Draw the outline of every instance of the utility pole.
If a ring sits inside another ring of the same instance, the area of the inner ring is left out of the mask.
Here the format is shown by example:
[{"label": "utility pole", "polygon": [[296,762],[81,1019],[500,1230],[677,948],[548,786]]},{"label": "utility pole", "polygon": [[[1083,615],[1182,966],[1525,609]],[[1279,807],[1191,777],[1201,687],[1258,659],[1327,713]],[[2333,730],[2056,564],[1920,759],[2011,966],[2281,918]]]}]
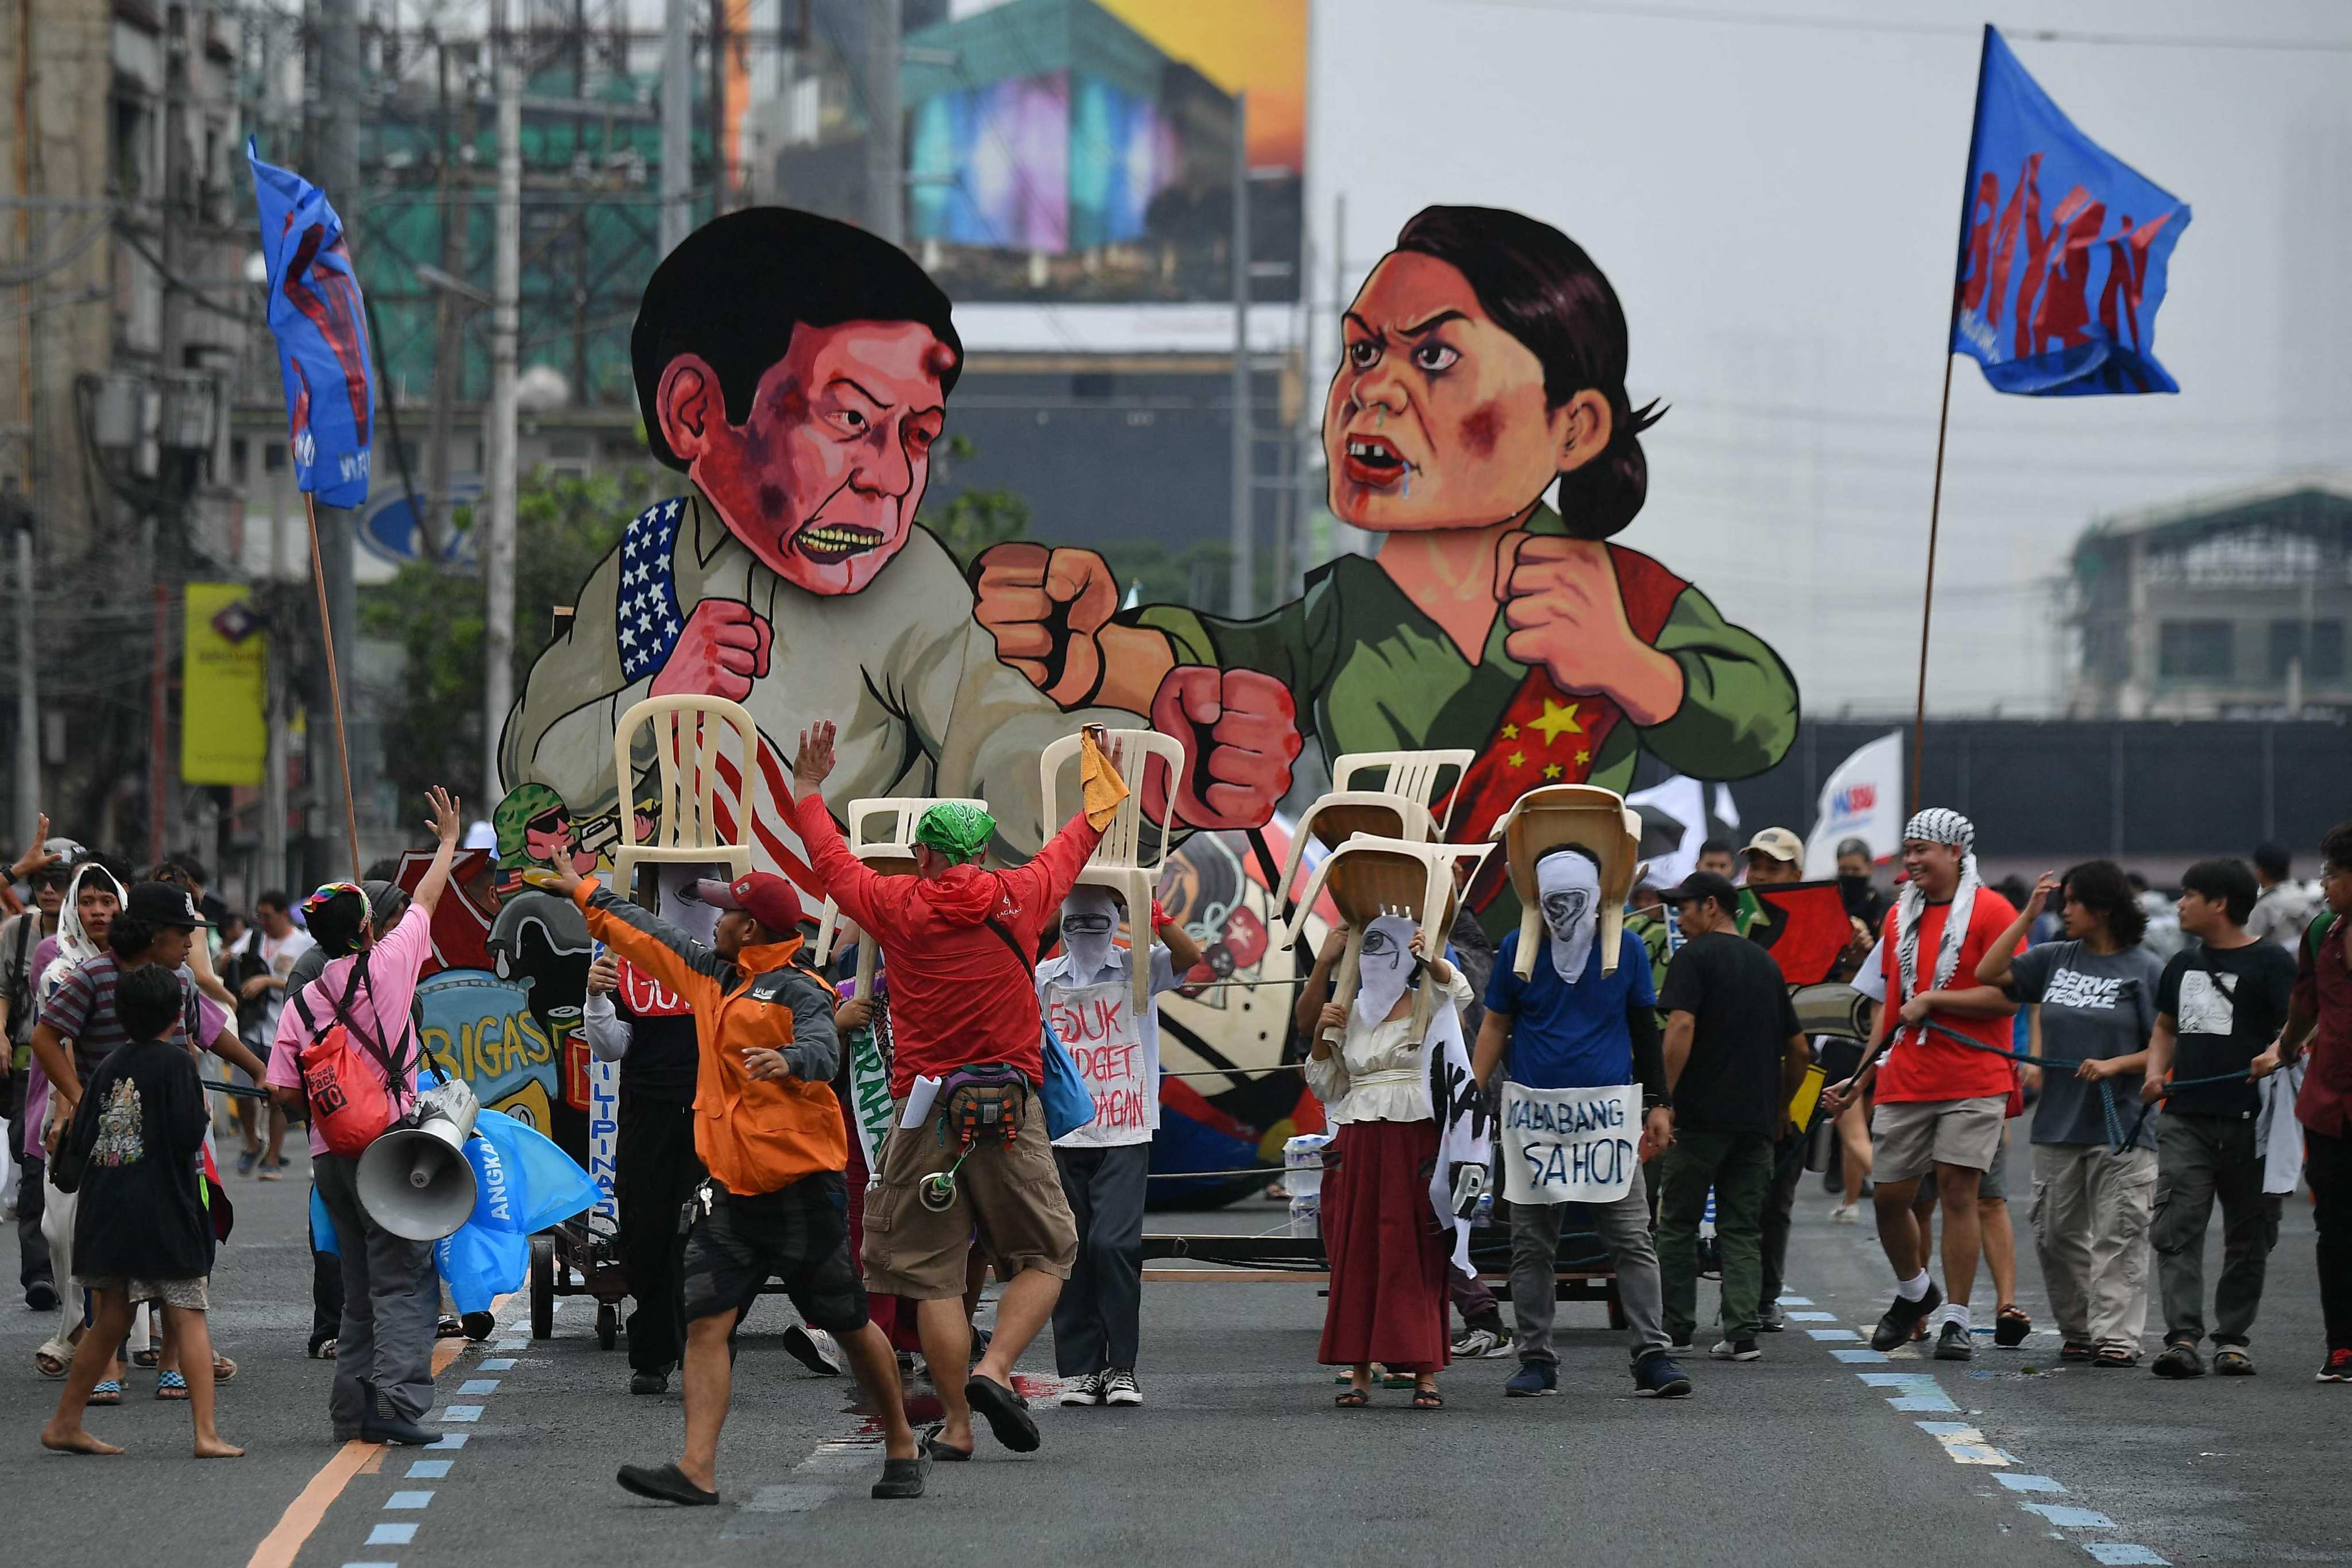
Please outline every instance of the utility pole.
[{"label": "utility pole", "polygon": [[1251,425],[1251,378],[1247,326],[1250,289],[1250,243],[1246,92],[1236,93],[1234,100],[1231,249],[1234,336],[1231,388],[1232,517],[1231,521],[1232,572],[1227,614],[1234,618],[1249,618],[1254,613],[1253,448]]},{"label": "utility pole", "polygon": [[[665,0],[661,88],[661,193],[659,244],[665,258],[684,240],[692,228],[691,191],[692,88],[690,0]],[[644,409],[643,415],[650,420],[653,411]]]},{"label": "utility pole", "polygon": [[903,242],[904,176],[903,130],[899,87],[902,15],[900,0],[866,0],[866,53],[864,73],[868,127],[866,145],[867,227],[877,236],[895,245]]},{"label": "utility pole", "polygon": [[[435,371],[427,443],[425,514],[418,519],[420,552],[437,565],[444,526],[449,519],[451,504],[451,453],[456,402],[463,372],[463,340],[457,303],[445,288],[435,289]],[[436,137],[438,152],[437,184],[442,271],[454,276],[461,274],[464,265],[457,208],[453,197],[457,149],[452,143],[449,108],[449,45],[436,36]],[[467,131],[471,129],[471,112],[467,115]]]},{"label": "utility pole", "polygon": [[492,365],[488,510],[482,545],[486,602],[484,708],[484,812],[498,804],[499,735],[512,700],[517,492],[517,393],[521,209],[521,84],[520,68],[509,40],[499,39],[497,63],[499,153],[491,340]]},{"label": "utility pole", "polygon": [[[11,507],[16,584],[18,592],[16,642],[17,698],[15,809],[28,844],[40,809],[39,710],[37,683],[38,646],[36,631],[37,601],[34,573],[33,517],[28,506]],[[26,380],[30,381],[31,366],[25,366]]]},{"label": "utility pole", "polygon": [[[317,184],[347,213],[361,200],[354,113],[362,89],[357,61],[361,30],[355,0],[316,0],[318,26]],[[308,778],[310,789],[309,870],[319,873],[302,879],[322,881],[331,861],[339,858],[331,820],[334,806],[347,794],[334,738],[334,704],[324,658],[310,661],[305,702],[310,715]],[[353,668],[352,647],[357,615],[354,579],[354,521],[349,510],[318,507],[318,553],[335,662],[342,669]]]}]

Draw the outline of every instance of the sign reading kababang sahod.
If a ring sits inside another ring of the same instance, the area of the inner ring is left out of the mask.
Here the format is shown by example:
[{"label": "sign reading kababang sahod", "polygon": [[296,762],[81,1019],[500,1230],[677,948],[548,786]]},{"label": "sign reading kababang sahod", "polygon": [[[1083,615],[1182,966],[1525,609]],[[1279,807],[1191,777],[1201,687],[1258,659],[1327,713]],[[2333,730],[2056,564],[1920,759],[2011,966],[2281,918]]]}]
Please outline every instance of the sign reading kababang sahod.
[{"label": "sign reading kababang sahod", "polygon": [[1547,1089],[1506,1083],[1501,1119],[1505,1143],[1505,1194],[1513,1204],[1609,1203],[1625,1196],[1639,1163],[1641,1127],[1639,1090],[1633,1086]]}]

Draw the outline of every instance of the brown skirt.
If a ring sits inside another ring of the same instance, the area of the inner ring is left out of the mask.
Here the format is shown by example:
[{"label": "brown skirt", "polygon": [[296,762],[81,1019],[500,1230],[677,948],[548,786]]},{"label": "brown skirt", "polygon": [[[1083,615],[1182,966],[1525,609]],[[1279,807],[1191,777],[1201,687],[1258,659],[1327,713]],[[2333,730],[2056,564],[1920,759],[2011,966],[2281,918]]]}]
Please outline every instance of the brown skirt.
[{"label": "brown skirt", "polygon": [[1329,1264],[1329,1293],[1318,1361],[1345,1367],[1378,1362],[1401,1371],[1434,1372],[1448,1364],[1446,1270],[1451,1237],[1436,1231],[1428,1190],[1430,1167],[1439,1150],[1439,1130],[1433,1120],[1409,1122],[1370,1121],[1342,1124],[1333,1143],[1339,1165],[1324,1178],[1321,1201],[1322,1231]]}]

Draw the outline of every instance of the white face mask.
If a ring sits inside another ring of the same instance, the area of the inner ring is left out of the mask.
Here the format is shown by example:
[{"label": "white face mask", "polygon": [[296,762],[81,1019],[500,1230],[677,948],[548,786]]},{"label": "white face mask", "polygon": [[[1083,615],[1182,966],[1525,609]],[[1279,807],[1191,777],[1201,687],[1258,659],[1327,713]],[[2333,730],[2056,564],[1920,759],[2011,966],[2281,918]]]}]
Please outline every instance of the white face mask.
[{"label": "white face mask", "polygon": [[1582,853],[1556,851],[1538,862],[1537,879],[1541,912],[1550,938],[1548,947],[1556,973],[1571,986],[1583,976],[1595,940],[1601,897],[1598,867]]},{"label": "white face mask", "polygon": [[1370,1024],[1385,1020],[1406,990],[1417,962],[1409,946],[1418,928],[1415,922],[1403,916],[1377,916],[1366,930],[1360,952],[1359,990],[1354,1003],[1355,1011]]},{"label": "white face mask", "polygon": [[1063,905],[1060,931],[1076,972],[1074,978],[1083,984],[1109,964],[1118,918],[1118,906],[1110,893],[1104,889],[1082,886],[1074,889]]}]

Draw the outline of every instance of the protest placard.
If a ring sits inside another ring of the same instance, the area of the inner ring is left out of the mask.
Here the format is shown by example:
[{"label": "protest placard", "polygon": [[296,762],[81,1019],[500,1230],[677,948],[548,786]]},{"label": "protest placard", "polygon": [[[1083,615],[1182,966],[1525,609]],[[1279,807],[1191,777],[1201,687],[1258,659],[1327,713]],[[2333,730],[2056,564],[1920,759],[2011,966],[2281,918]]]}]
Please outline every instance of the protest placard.
[{"label": "protest placard", "polygon": [[1641,1126],[1638,1089],[1633,1086],[1546,1089],[1506,1083],[1503,1104],[1506,1195],[1513,1204],[1609,1203],[1625,1196],[1639,1162]]}]

